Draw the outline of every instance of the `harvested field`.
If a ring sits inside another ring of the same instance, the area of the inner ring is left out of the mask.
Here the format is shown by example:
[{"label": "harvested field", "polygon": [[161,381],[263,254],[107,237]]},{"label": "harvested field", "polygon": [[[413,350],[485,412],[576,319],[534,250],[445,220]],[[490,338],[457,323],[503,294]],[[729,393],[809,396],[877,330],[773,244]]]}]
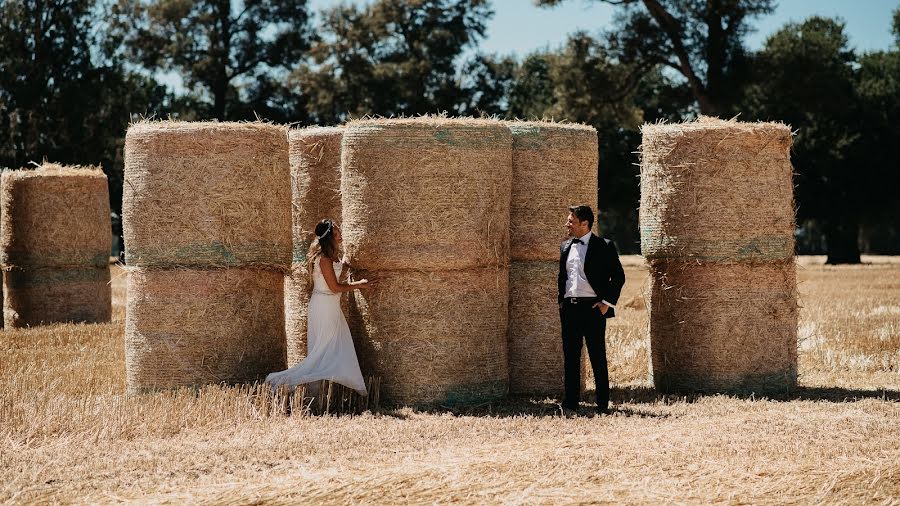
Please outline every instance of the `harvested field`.
[{"label": "harvested field", "polygon": [[582,502],[695,503],[897,503],[900,493],[900,258],[864,257],[864,266],[821,266],[822,258],[799,258],[800,304],[799,388],[793,395],[773,398],[723,396],[689,397],[656,395],[648,381],[647,313],[642,304],[646,275],[640,258],[625,257],[627,283],[620,300],[622,309],[607,329],[614,416],[561,418],[551,400],[519,398],[465,410],[393,410],[353,417],[272,416],[242,389],[215,387],[131,397],[125,395],[123,332],[124,277],[114,270],[114,323],[99,325],[61,325],[6,331],[0,337],[0,502],[114,502],[132,500],[175,503],[352,502],[517,502],[554,504]]}]

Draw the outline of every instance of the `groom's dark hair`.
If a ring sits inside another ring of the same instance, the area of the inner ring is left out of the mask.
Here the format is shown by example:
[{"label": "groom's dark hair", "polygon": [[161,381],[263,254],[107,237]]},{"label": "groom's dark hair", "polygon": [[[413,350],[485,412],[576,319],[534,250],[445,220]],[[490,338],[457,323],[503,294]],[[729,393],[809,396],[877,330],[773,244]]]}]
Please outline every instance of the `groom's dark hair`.
[{"label": "groom's dark hair", "polygon": [[589,229],[593,227],[594,218],[594,214],[590,206],[581,204],[583,205],[576,205],[568,207],[569,212],[573,214],[579,221],[588,221]]}]

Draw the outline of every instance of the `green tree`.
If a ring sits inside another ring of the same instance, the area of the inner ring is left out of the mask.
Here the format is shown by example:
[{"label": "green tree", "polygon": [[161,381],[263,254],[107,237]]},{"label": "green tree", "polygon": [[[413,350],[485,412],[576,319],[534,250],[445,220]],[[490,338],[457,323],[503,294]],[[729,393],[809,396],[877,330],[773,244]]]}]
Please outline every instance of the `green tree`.
[{"label": "green tree", "polygon": [[[773,12],[774,0],[592,0],[619,6],[614,27],[607,35],[618,60],[631,65],[643,74],[658,71],[660,66],[672,70],[682,77],[697,103],[700,113],[710,115],[731,115],[734,111],[734,105],[740,98],[741,84],[748,70],[744,38],[751,28],[747,21],[759,16]],[[539,5],[554,6],[566,0],[535,0]]]},{"label": "green tree", "polygon": [[301,61],[309,48],[312,34],[305,0],[119,0],[115,7],[112,24],[125,40],[129,59],[145,68],[147,72],[170,71],[178,73],[188,89],[198,94],[201,101],[197,105],[201,115],[223,120],[252,118],[254,113],[284,115],[275,99],[283,92],[277,82]]},{"label": "green tree", "polygon": [[166,99],[165,90],[149,78],[128,72],[113,59],[106,58],[104,49],[115,45],[101,28],[105,13],[93,0],[52,1],[48,0],[8,0],[0,5],[0,165],[16,168],[44,159],[69,164],[101,164],[109,179],[112,210],[119,212],[121,208],[122,139],[132,114],[153,114]]},{"label": "green tree", "polygon": [[769,38],[757,56],[755,82],[748,93],[745,110],[751,118],[785,121],[797,131],[791,158],[796,172],[795,181],[799,223],[814,220],[824,223],[829,263],[859,263],[860,255],[857,240],[862,209],[866,206],[866,194],[872,183],[871,167],[858,165],[852,154],[858,151],[860,116],[863,108],[857,100],[855,68],[858,58],[849,46],[843,23],[833,19],[813,17],[801,23],[790,23]]},{"label": "green tree", "polygon": [[[322,36],[312,47],[313,62],[293,74],[294,88],[309,96],[309,106],[314,122],[335,123],[353,115],[375,114],[386,115],[410,115],[441,111],[464,114],[477,106],[485,97],[472,97],[473,86],[466,86],[461,71],[464,51],[477,48],[478,40],[484,36],[487,21],[492,14],[486,0],[380,0],[364,6],[342,5],[325,11],[319,32]],[[484,59],[469,64],[497,74],[484,74],[496,89],[493,93],[503,95],[503,72],[509,73],[509,64]]]}]

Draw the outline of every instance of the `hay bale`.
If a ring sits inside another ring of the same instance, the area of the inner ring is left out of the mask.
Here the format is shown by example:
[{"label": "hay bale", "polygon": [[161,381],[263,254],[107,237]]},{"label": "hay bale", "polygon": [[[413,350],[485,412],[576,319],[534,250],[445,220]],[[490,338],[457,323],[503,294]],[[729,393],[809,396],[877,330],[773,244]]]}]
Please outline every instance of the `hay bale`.
[{"label": "hay bale", "polygon": [[790,161],[791,129],[782,123],[744,123],[704,117],[689,123],[645,125],[642,129],[640,229],[642,255],[651,259],[690,257],[708,261],[765,261],[790,259],[794,253],[794,217],[792,167]]},{"label": "hay bale", "polygon": [[292,366],[306,357],[307,353],[307,322],[308,308],[311,292],[307,286],[308,274],[304,264],[293,264],[289,275],[285,276],[284,293],[287,362],[288,366]]},{"label": "hay bale", "polygon": [[341,185],[345,251],[352,266],[362,270],[443,269],[464,269],[507,264],[509,256],[509,210],[511,186],[511,133],[503,123],[494,120],[454,119],[439,117],[425,117],[412,119],[364,120],[350,122],[345,130],[342,145],[342,180]]},{"label": "hay bale", "polygon": [[307,307],[311,293],[307,286],[308,275],[305,268],[306,257],[311,241],[315,238],[314,227],[322,218],[331,218],[340,223],[341,219],[340,181],[341,175],[341,150],[342,128],[311,128],[290,130],[288,134],[291,172],[293,240],[293,263],[290,274],[285,278],[285,304],[288,364],[292,365],[305,358],[307,351]]},{"label": "hay bale", "polygon": [[294,257],[294,262],[305,262],[309,244],[315,236],[314,231],[315,226],[322,218],[330,218],[341,224],[342,219],[340,190],[341,176],[341,142],[344,128],[313,127],[309,128],[290,130],[288,135],[292,193]]},{"label": "hay bale", "polygon": [[291,196],[286,128],[264,123],[138,122],[128,129],[125,145],[125,177],[123,207],[123,223],[127,263],[142,267],[255,267],[288,269],[292,253],[290,204]]},{"label": "hay bale", "polygon": [[747,264],[698,264],[693,260],[655,260],[650,262],[651,276],[650,305],[650,340],[654,385],[662,392],[705,391],[784,391],[795,387],[797,378],[797,334],[798,312],[795,266],[793,259],[778,262]]},{"label": "hay bale", "polygon": [[112,308],[109,265],[102,268],[45,268],[15,269],[5,272],[3,278],[3,303],[4,323],[7,328],[33,326],[45,324],[71,322],[80,323],[104,323],[110,321]]},{"label": "hay bale", "polygon": [[565,217],[567,207],[574,204],[587,204],[596,210],[598,185],[598,142],[596,130],[592,126],[544,122],[508,122],[513,141],[512,158],[513,176],[510,231],[510,260],[515,261],[549,261],[558,259],[560,243],[566,238]]},{"label": "hay bale", "polygon": [[348,317],[363,375],[380,376],[382,399],[399,404],[465,404],[491,401],[503,396],[508,391],[508,371],[506,337],[507,317],[508,271],[504,268],[483,268],[460,271],[422,272],[400,271],[357,272],[353,278],[371,277],[378,280],[378,287],[372,291],[353,292]]},{"label": "hay bale", "polygon": [[0,226],[0,263],[5,268],[83,268],[87,267],[108,268],[111,245],[111,224],[107,176],[98,168],[45,164],[34,170],[22,170],[4,171],[0,180],[0,200],[3,208]]},{"label": "hay bale", "polygon": [[265,375],[286,368],[283,293],[284,274],[275,270],[232,268],[212,270],[172,269],[168,270],[130,269],[128,274],[125,336],[127,389],[132,392],[219,383],[251,382],[264,379]]}]

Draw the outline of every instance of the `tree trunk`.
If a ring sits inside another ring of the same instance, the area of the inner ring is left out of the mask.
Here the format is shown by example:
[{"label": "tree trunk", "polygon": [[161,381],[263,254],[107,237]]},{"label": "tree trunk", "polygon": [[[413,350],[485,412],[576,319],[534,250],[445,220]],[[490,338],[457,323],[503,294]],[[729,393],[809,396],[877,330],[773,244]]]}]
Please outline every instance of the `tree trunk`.
[{"label": "tree trunk", "polygon": [[861,263],[859,246],[858,245],[859,225],[858,221],[854,216],[844,216],[832,217],[826,228],[827,252],[827,257],[826,264],[836,265],[837,264],[857,264]]}]

